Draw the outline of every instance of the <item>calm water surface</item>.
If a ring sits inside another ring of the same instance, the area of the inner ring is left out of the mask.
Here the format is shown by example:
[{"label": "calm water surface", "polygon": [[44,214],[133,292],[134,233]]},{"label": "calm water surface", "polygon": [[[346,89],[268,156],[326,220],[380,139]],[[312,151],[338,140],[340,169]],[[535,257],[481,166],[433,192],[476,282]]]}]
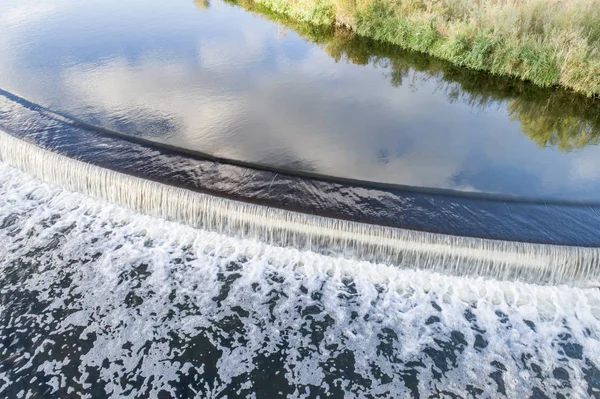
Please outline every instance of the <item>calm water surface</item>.
[{"label": "calm water surface", "polygon": [[165,1],[59,0],[51,2],[4,0],[0,6],[0,87],[40,104],[106,128],[226,158],[289,170],[398,185],[490,193],[537,199],[597,203],[600,196],[600,103],[559,91],[537,89],[526,84],[465,71],[431,59],[353,37],[348,32],[304,26],[220,2]]}]

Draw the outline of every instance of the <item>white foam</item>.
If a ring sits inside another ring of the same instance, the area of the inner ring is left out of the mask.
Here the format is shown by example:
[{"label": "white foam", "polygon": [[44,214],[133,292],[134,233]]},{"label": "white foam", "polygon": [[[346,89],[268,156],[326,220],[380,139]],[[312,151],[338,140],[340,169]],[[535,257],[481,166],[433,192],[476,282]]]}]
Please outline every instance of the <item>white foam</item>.
[{"label": "white foam", "polygon": [[[9,301],[3,304],[17,315],[1,328],[29,331],[34,320],[38,335],[33,354],[25,348],[11,347],[12,358],[27,360],[20,368],[0,373],[9,384],[0,388],[4,394],[17,377],[31,375],[34,367],[50,378],[50,394],[56,394],[66,384],[80,394],[101,382],[112,396],[135,397],[146,391],[154,397],[163,389],[176,395],[181,377],[197,371],[200,381],[186,384],[198,391],[200,397],[214,397],[229,390],[240,390],[240,397],[258,388],[252,373],[268,372],[255,363],[257,356],[282,356],[281,370],[289,384],[298,390],[287,397],[308,397],[308,392],[335,392],[337,383],[355,397],[379,394],[404,398],[413,392],[402,375],[415,371],[417,388],[424,397],[443,390],[464,396],[468,385],[483,390],[482,397],[498,396],[497,372],[508,397],[530,397],[536,387],[549,394],[562,393],[581,398],[599,394],[586,381],[587,371],[600,357],[600,291],[563,286],[545,286],[446,276],[423,270],[404,270],[393,266],[331,257],[308,251],[272,246],[254,240],[231,237],[145,216],[45,184],[13,168],[0,164],[0,225],[0,266],[3,295],[34,299],[43,305],[35,312],[20,309]],[[191,348],[195,338],[202,335],[219,352],[214,379],[206,373],[211,363],[200,356],[183,359],[177,354]],[[57,342],[73,333],[70,359],[82,375],[70,375]],[[330,361],[347,353],[354,355],[353,378],[339,371],[349,363]],[[23,263],[23,275],[10,285],[3,283],[18,270],[17,263]],[[568,372],[570,388],[554,376],[559,368]],[[76,349],[92,333],[96,335],[89,350]],[[120,380],[132,381],[136,375],[143,377],[141,386],[121,385]],[[567,353],[564,344],[580,348],[581,357]],[[221,327],[227,320],[234,320],[239,327]],[[239,375],[245,382],[245,389],[234,384]],[[478,334],[488,343],[476,348]],[[392,379],[383,381],[374,366]],[[466,344],[447,344],[454,337]],[[446,354],[436,363],[435,351]],[[312,332],[322,332],[322,338],[314,340]],[[99,375],[88,381],[92,369]],[[54,348],[53,355],[46,360],[45,355]],[[425,323],[434,316],[441,321]],[[148,265],[142,274],[140,265]]]},{"label": "white foam", "polygon": [[103,199],[136,211],[189,225],[243,238],[247,237],[278,246],[289,246],[351,258],[393,264],[399,267],[426,269],[446,274],[476,277],[480,276],[498,279],[548,284],[598,285],[600,281],[600,249],[536,244],[480,239],[427,233],[365,224],[310,215],[235,201],[198,193],[115,172],[44,150],[0,131],[0,159],[46,181],[80,193]]}]

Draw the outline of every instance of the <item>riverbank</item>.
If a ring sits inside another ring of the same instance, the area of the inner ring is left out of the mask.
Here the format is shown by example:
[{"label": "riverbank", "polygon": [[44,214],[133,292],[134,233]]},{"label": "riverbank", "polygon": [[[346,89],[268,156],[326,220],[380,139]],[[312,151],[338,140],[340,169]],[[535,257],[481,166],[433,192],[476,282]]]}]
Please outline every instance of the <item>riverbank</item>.
[{"label": "riverbank", "polygon": [[384,42],[392,43],[407,49],[424,53],[470,69],[486,71],[496,75],[511,76],[532,82],[541,87],[561,86],[591,97],[600,95],[600,0],[522,0],[479,0],[475,1],[457,0],[405,0],[400,2],[391,0],[254,0],[255,3],[299,21],[320,25],[344,25],[360,35]]},{"label": "riverbank", "polygon": [[333,60],[360,65],[375,65],[381,67],[384,74],[389,77],[391,85],[400,87],[406,80],[414,79],[414,71],[433,80],[437,91],[445,93],[450,101],[460,100],[481,111],[505,102],[509,117],[520,124],[521,132],[541,148],[553,147],[562,152],[578,151],[586,147],[600,144],[600,101],[560,87],[543,88],[509,76],[499,76],[458,66],[450,62],[418,52],[405,50],[396,45],[363,37],[340,25],[318,25],[293,19],[285,14],[277,13],[262,5],[250,1],[242,2],[230,1],[230,3],[241,7],[257,16],[276,22],[285,29],[290,29],[306,40],[319,45]]}]

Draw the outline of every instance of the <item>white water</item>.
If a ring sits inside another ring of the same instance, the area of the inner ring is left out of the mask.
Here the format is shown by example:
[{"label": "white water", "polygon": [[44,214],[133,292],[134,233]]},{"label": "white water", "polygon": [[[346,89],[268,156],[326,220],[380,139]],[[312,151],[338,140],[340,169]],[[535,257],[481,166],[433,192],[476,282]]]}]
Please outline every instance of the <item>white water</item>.
[{"label": "white water", "polygon": [[[85,396],[137,397],[144,392],[154,397],[161,391],[205,397],[256,397],[252,393],[269,386],[289,397],[323,397],[344,390],[347,397],[406,397],[444,392],[468,397],[467,391],[479,393],[478,397],[524,398],[540,392],[582,398],[600,395],[600,375],[592,379],[600,358],[600,294],[599,290],[537,285],[445,276],[422,270],[404,270],[388,265],[355,261],[220,235],[145,216],[44,183],[5,164],[0,164],[0,325],[0,395],[8,397],[37,395],[81,394]],[[269,368],[260,359],[281,359]],[[205,346],[213,348],[214,358],[206,355]],[[279,378],[288,385],[279,388]],[[10,388],[22,383],[15,393]]]},{"label": "white water", "polygon": [[511,242],[434,234],[351,222],[315,216],[235,201],[189,191],[111,171],[46,151],[0,131],[0,159],[51,183],[59,185],[73,191],[100,198],[142,213],[242,238],[253,238],[269,244],[299,248],[354,259],[390,263],[399,267],[424,269],[452,275],[492,278],[502,280],[521,281],[545,284],[566,284],[582,286],[598,286],[600,279],[600,249]]}]

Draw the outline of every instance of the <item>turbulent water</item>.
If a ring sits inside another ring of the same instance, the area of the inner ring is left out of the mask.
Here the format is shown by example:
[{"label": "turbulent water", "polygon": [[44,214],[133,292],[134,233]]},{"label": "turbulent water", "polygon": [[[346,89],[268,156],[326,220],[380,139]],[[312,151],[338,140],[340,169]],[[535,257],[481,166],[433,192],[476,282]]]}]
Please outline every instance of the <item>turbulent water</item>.
[{"label": "turbulent water", "polygon": [[0,164],[0,391],[2,397],[62,396],[115,397],[392,397],[600,397],[600,291],[441,276],[425,271],[402,270],[391,266],[346,260],[227,237],[145,216],[48,185],[4,164]]},{"label": "turbulent water", "polygon": [[109,201],[135,211],[188,225],[238,237],[255,239],[265,243],[354,259],[393,264],[403,268],[415,268],[459,276],[480,277],[544,284],[566,284],[585,287],[598,287],[600,249],[484,239],[432,233],[354,222],[336,218],[323,217],[230,199],[160,183],[153,180],[118,172],[40,148],[0,130],[0,160],[30,173],[46,181],[74,191]]}]

